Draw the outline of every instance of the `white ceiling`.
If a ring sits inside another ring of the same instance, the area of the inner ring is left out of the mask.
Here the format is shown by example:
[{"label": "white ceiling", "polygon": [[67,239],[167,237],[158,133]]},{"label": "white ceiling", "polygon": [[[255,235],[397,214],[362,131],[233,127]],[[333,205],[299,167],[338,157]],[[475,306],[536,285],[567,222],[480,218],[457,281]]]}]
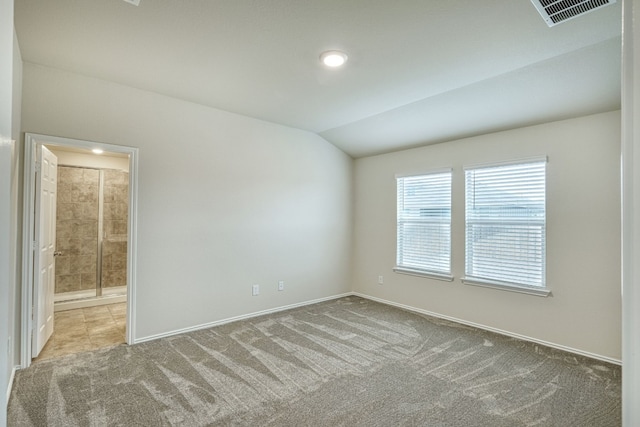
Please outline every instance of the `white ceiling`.
[{"label": "white ceiling", "polygon": [[[15,23],[23,60],[63,69],[317,133],[354,157],[358,157],[527,125],[617,109],[620,105],[620,58],[621,8],[619,2],[549,29],[529,0],[142,0],[137,7],[120,0],[15,0]],[[350,57],[344,69],[327,69],[318,62],[320,52],[330,49],[344,50]]]}]

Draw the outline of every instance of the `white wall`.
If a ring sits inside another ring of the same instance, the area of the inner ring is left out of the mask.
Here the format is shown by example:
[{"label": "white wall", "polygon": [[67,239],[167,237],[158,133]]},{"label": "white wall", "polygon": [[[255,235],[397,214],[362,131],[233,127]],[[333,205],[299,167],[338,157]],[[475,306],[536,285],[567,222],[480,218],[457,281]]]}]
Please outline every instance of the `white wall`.
[{"label": "white wall", "polygon": [[[620,112],[596,115],[476,137],[389,154],[359,159],[355,162],[355,228],[354,291],[405,305],[616,360],[621,358],[620,237]],[[464,274],[464,187],[462,166],[470,164],[486,163],[531,157],[548,155],[547,208],[547,282],[553,296],[545,298],[505,291],[464,285],[459,280]],[[452,263],[454,283],[393,273],[396,243],[396,199],[395,174],[423,172],[444,167],[453,167]],[[378,275],[384,275],[384,285],[377,285]]]},{"label": "white wall", "polygon": [[17,38],[14,30],[13,49],[13,71],[12,94],[12,138],[14,142],[14,148],[11,171],[11,232],[10,239],[11,251],[10,255],[11,277],[10,302],[11,308],[10,330],[13,346],[10,350],[10,362],[13,367],[17,367],[20,363],[21,309],[22,249],[21,233],[22,227],[22,145],[21,126],[22,84],[22,60]]},{"label": "white wall", "polygon": [[[0,71],[0,398],[2,402],[0,406],[0,426],[6,425],[6,406],[5,393],[8,387],[11,365],[8,353],[5,349],[10,336],[9,327],[11,317],[9,300],[10,296],[10,263],[9,259],[10,247],[10,190],[9,186],[12,154],[11,133],[11,110],[12,96],[11,67],[1,66]],[[12,42],[13,38],[11,20],[13,15],[12,2],[4,0],[0,4],[0,64],[12,64]]]},{"label": "white wall", "polygon": [[18,210],[18,182],[18,152],[15,142],[19,135],[16,128],[20,122],[20,79],[15,79],[14,73],[20,73],[21,61],[13,26],[13,0],[0,0],[0,61],[3,65],[0,69],[0,392],[2,403],[0,403],[0,427],[6,424],[6,405],[10,390],[11,376],[17,360],[14,332],[17,328],[16,321],[17,316],[15,304],[15,296],[17,292],[17,265],[19,258],[17,251],[18,226],[17,222]]},{"label": "white wall", "polygon": [[[25,63],[23,79],[23,131],[117,144],[139,148],[139,185],[137,315],[135,337],[140,338],[240,315],[343,293],[350,290],[353,160],[317,135],[82,76]],[[261,296],[251,297],[251,286],[261,284]],[[285,280],[285,291],[277,292],[277,280]]]},{"label": "white wall", "polygon": [[640,425],[640,351],[640,277],[640,117],[640,55],[637,50],[640,45],[640,0],[624,0],[623,43],[622,113],[623,145],[622,159],[623,167],[623,278],[623,372],[622,385],[623,425],[629,427]]}]

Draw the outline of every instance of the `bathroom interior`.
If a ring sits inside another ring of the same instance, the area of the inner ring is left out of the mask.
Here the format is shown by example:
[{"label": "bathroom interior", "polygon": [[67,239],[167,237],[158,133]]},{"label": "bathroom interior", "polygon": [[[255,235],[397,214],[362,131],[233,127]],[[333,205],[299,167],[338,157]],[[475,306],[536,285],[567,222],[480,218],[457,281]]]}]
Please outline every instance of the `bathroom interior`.
[{"label": "bathroom interior", "polygon": [[58,159],[56,217],[55,285],[54,304],[54,332],[36,360],[40,360],[124,343],[126,323],[128,222],[129,198],[129,157],[123,154],[87,150],[70,147],[46,146]]}]

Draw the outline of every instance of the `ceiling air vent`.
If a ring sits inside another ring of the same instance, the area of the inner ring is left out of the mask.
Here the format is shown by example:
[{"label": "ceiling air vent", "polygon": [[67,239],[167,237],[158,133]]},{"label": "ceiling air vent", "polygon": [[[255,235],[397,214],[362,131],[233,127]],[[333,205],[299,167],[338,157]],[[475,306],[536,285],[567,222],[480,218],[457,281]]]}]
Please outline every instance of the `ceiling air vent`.
[{"label": "ceiling air vent", "polygon": [[617,2],[614,0],[531,0],[534,5],[548,25],[550,27],[584,14]]}]

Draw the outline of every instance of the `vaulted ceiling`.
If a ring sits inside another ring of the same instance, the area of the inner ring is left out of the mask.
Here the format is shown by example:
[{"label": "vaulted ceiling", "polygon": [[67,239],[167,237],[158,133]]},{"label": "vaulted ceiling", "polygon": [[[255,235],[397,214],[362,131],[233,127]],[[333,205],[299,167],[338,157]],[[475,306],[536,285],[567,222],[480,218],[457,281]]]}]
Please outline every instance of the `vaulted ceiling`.
[{"label": "vaulted ceiling", "polygon": [[[619,2],[549,28],[529,0],[157,0],[141,0],[138,7],[121,0],[15,0],[15,23],[23,61],[54,67],[297,128],[315,132],[354,157],[364,156],[489,132],[617,109],[620,105],[620,74],[621,8]],[[321,51],[338,49],[348,53],[348,62],[340,69],[329,69],[318,62]]]}]

